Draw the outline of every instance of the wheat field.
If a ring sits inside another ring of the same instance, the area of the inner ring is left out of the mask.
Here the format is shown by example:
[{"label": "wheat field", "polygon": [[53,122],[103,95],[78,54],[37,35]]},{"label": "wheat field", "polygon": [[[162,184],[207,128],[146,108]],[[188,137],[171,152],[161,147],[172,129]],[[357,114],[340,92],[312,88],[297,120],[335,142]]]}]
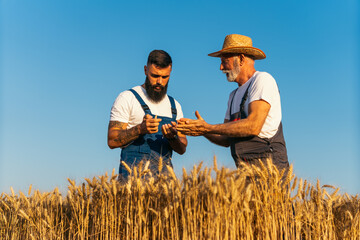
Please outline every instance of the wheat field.
[{"label": "wheat field", "polygon": [[74,181],[69,179],[68,193],[64,197],[57,188],[51,192],[42,193],[30,187],[27,196],[23,193],[15,194],[13,190],[10,195],[2,193],[0,197],[0,239],[99,239],[103,240],[122,239],[184,239],[188,240],[203,239],[330,239],[360,239],[360,200],[358,196],[340,195],[334,187],[325,185],[321,186],[319,180],[314,187],[308,181],[298,178],[293,174],[292,166],[287,174],[280,172],[269,162],[259,167],[244,165],[239,170],[230,170],[223,167],[218,169],[215,157],[213,167],[204,169],[200,163],[187,173],[184,169],[181,179],[177,178],[170,167],[168,175],[151,176],[146,164],[141,164],[131,171],[131,179],[125,184],[119,184],[116,174],[95,177],[77,185]]}]

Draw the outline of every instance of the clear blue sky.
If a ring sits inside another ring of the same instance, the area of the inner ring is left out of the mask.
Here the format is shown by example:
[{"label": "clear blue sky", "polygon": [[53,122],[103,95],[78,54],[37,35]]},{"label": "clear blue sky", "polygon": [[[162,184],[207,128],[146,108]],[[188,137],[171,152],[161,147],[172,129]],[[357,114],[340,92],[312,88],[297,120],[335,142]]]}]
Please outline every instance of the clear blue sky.
[{"label": "clear blue sky", "polygon": [[[223,122],[229,92],[236,88],[236,84],[229,83],[219,69],[220,59],[208,57],[207,54],[221,49],[224,37],[228,34],[237,33],[252,37],[254,46],[260,48],[267,54],[267,58],[256,62],[255,66],[257,70],[270,72],[277,81],[281,94],[284,132],[288,148],[289,161],[294,165],[296,175],[314,182],[318,179],[324,184],[334,185],[351,194],[360,193],[359,123],[359,3],[355,0],[333,1],[208,1],[133,1],[13,0],[1,0],[0,61],[0,192],[9,192],[10,185],[17,191],[27,191],[30,184],[42,191],[49,191],[56,187],[66,191],[68,177],[80,181],[118,169],[120,149],[110,150],[107,146],[107,129],[111,105],[120,92],[143,83],[145,78],[143,68],[149,52],[154,49],[164,49],[173,57],[173,68],[168,92],[180,102],[186,117],[193,117],[196,109],[210,124]],[[180,177],[182,166],[188,170],[201,161],[211,167],[214,154],[218,159],[218,163],[227,167],[236,168],[228,149],[213,145],[204,138],[189,137],[188,151],[182,156],[174,155],[173,163],[176,172]]]}]

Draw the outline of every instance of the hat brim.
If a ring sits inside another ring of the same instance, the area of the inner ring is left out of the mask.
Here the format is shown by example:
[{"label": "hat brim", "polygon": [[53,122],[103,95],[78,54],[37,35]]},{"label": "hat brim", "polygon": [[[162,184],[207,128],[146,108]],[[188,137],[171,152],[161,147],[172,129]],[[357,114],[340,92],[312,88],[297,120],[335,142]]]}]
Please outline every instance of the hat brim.
[{"label": "hat brim", "polygon": [[215,57],[221,57],[226,54],[236,53],[240,54],[244,54],[248,55],[253,56],[255,60],[265,59],[266,57],[265,53],[261,50],[257,48],[251,47],[229,47],[231,48],[226,48],[216,52],[208,54],[208,56]]}]

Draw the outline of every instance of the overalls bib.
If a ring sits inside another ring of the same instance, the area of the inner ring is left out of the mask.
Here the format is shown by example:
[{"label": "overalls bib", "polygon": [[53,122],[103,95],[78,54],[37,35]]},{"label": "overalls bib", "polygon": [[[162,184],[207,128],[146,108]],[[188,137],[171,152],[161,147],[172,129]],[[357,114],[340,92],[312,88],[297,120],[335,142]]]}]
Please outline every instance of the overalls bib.
[{"label": "overalls bib", "polygon": [[[238,168],[241,161],[244,161],[250,163],[257,164],[256,161],[260,160],[264,161],[268,158],[271,158],[274,164],[281,170],[289,167],[286,146],[283,134],[282,122],[281,121],[277,133],[271,138],[261,138],[257,136],[242,137],[230,138],[230,142],[231,152],[233,158]],[[236,93],[234,93],[231,103],[230,108],[230,121],[235,121],[247,118],[244,106],[248,96],[248,91],[251,84],[250,83],[242,99],[240,106],[240,111],[232,114],[231,110],[234,97]]]},{"label": "overalls bib", "polygon": [[[153,176],[159,173],[159,158],[162,157],[162,163],[163,167],[162,170],[162,174],[167,172],[166,164],[172,167],[171,159],[172,155],[172,149],[168,141],[162,134],[161,129],[162,125],[167,124],[171,124],[171,121],[176,121],[177,112],[174,99],[170,96],[168,96],[170,101],[172,114],[172,118],[161,116],[157,117],[163,120],[159,123],[158,132],[153,134],[149,134],[141,135],[129,145],[122,149],[121,154],[121,161],[123,161],[131,168],[138,165],[142,160],[146,161],[150,161],[149,168],[153,175]],[[130,90],[135,96],[141,105],[146,115],[148,114],[155,118],[155,115],[152,114],[149,108],[144,101],[136,91],[132,89]],[[125,167],[120,163],[119,173],[121,177],[120,179],[126,180],[129,174]]]}]

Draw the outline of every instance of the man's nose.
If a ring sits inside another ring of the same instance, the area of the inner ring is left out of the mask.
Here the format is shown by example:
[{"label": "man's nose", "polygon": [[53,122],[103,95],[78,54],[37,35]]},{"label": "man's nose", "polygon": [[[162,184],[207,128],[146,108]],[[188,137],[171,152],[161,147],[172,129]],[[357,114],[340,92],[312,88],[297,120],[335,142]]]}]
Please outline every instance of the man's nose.
[{"label": "man's nose", "polygon": [[156,84],[162,84],[162,77],[158,77],[156,82],[158,83]]},{"label": "man's nose", "polygon": [[220,70],[224,70],[224,67],[222,63],[220,65]]}]

